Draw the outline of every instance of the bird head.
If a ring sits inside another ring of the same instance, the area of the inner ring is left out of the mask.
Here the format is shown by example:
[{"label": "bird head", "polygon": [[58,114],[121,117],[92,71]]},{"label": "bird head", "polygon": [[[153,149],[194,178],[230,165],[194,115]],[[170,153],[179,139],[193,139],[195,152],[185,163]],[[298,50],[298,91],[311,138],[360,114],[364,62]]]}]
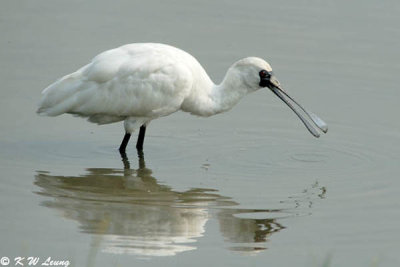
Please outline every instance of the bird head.
[{"label": "bird head", "polygon": [[[284,90],[272,71],[272,68],[268,62],[260,58],[254,57],[249,57],[237,61],[230,69],[227,75],[231,77],[232,83],[245,87],[248,92],[252,92],[260,89],[267,88],[269,89],[287,105],[292,109],[313,136],[318,137],[320,136],[318,130],[313,127],[312,123],[319,128],[322,132],[326,133],[328,129],[327,125],[324,121],[314,114],[307,111],[297,102]],[[311,123],[306,119],[308,118],[313,122]]]}]

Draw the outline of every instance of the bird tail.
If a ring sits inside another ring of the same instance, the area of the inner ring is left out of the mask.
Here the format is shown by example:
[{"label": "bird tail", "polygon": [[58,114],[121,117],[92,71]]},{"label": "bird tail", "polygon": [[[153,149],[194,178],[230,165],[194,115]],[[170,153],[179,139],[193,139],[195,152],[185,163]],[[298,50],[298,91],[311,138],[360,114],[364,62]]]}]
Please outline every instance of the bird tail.
[{"label": "bird tail", "polygon": [[80,88],[82,84],[82,80],[78,78],[81,76],[77,72],[65,76],[49,86],[42,91],[42,95],[37,112],[40,115],[53,116],[57,116],[61,114],[65,113],[73,109],[73,107],[77,105],[76,93]]}]

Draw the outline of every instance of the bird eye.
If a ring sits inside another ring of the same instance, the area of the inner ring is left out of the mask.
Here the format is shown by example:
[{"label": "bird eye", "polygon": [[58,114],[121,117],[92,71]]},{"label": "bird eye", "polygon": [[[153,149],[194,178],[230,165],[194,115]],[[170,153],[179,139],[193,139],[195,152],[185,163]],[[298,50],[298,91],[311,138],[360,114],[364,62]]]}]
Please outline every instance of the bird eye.
[{"label": "bird eye", "polygon": [[268,77],[269,75],[269,74],[266,70],[262,70],[259,72],[259,76],[262,78]]}]

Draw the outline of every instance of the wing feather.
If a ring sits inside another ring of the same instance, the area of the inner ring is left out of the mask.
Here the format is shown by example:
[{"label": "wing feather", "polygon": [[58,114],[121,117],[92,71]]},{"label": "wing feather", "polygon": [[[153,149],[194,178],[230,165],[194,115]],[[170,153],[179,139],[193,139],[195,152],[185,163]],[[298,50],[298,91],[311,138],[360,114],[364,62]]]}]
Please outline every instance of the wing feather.
[{"label": "wing feather", "polygon": [[179,55],[173,55],[180,51],[170,51],[164,47],[155,47],[142,45],[129,45],[106,51],[95,57],[92,62],[73,73],[65,76],[48,87],[42,92],[43,96],[39,104],[38,114],[55,116],[65,113],[69,113],[85,117],[90,117],[88,120],[99,123],[107,123],[122,120],[126,117],[146,117],[153,118],[167,115],[178,110],[184,99],[190,92],[193,81],[192,75],[184,60],[180,60]]}]

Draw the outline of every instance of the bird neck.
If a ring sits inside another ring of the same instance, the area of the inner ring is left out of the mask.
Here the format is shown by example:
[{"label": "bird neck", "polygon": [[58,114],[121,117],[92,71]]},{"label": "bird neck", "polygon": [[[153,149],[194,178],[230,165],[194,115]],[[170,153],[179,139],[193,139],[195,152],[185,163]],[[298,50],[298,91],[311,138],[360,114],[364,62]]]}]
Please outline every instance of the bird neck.
[{"label": "bird neck", "polygon": [[246,88],[240,80],[232,79],[225,78],[220,85],[214,85],[211,91],[212,92],[211,97],[214,103],[214,108],[215,114],[224,112],[229,110],[235,106],[248,92]]},{"label": "bird neck", "polygon": [[221,84],[217,85],[215,84],[209,79],[204,83],[193,88],[191,94],[186,98],[181,107],[182,110],[195,115],[206,117],[221,113],[229,110],[238,103],[240,99],[244,97],[249,92],[240,80],[230,77],[227,74]]}]

